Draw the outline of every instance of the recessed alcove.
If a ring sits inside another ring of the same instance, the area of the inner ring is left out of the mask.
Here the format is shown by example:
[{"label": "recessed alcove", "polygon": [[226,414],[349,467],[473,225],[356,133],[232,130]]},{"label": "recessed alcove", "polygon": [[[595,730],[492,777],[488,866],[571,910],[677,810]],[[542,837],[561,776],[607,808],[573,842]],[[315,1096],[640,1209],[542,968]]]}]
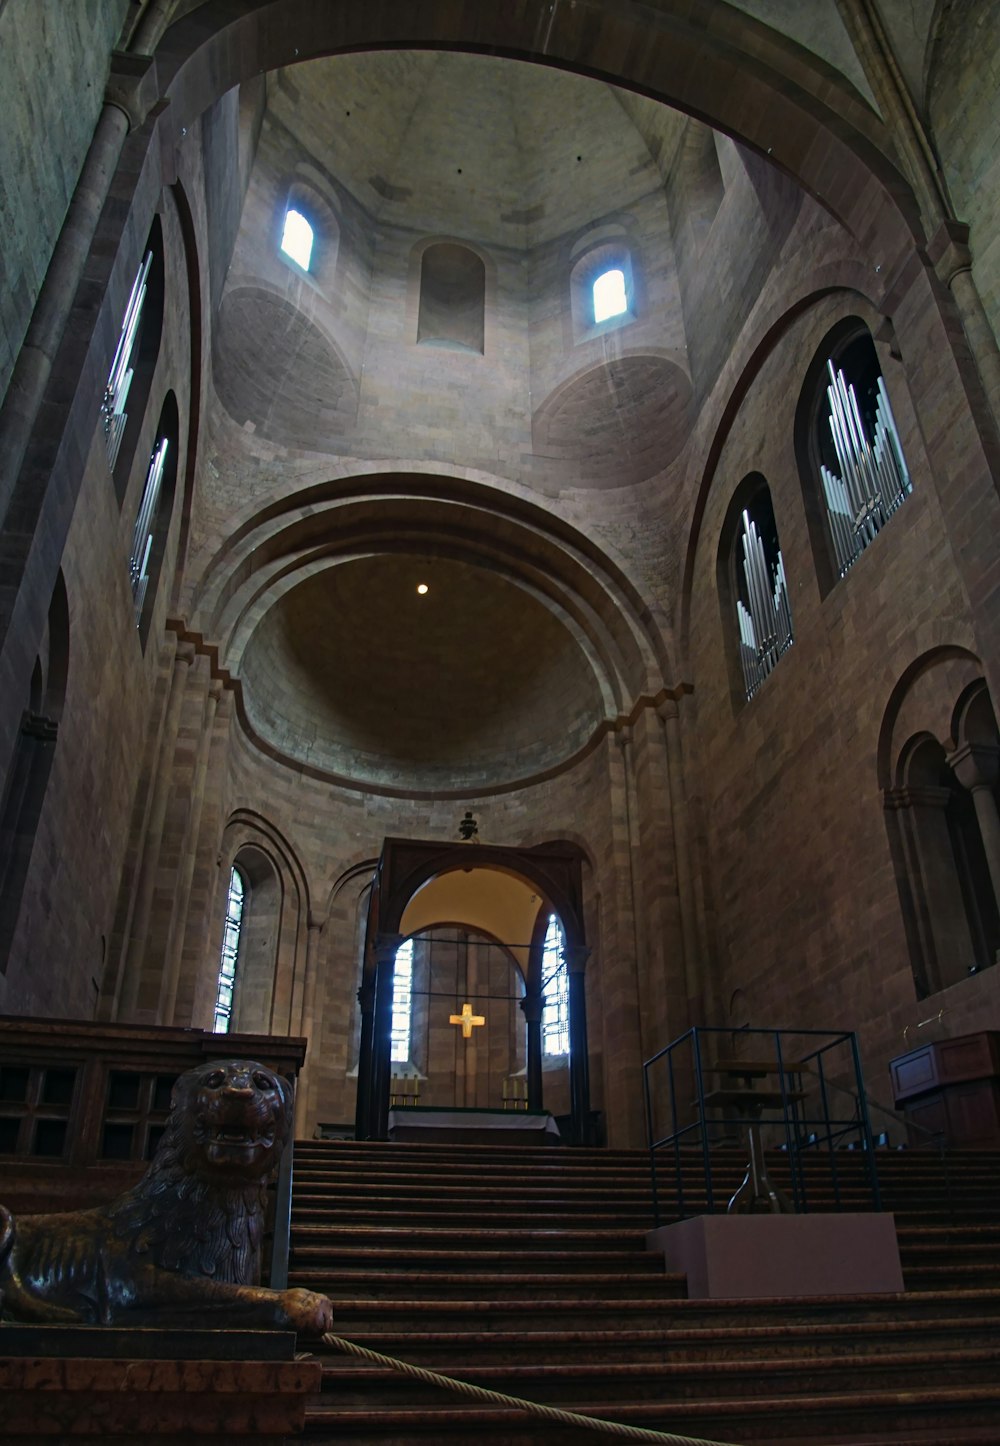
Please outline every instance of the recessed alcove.
[{"label": "recessed alcove", "polygon": [[[464,562],[391,554],[354,558],[299,581],[265,612],[246,647],[240,670],[249,722],[268,744],[290,758],[361,783],[413,789],[488,787],[526,778],[564,763],[588,742],[604,716],[599,685],[588,658],[569,628],[536,597],[499,573]],[[430,590],[421,597],[415,588],[425,578]]]}]

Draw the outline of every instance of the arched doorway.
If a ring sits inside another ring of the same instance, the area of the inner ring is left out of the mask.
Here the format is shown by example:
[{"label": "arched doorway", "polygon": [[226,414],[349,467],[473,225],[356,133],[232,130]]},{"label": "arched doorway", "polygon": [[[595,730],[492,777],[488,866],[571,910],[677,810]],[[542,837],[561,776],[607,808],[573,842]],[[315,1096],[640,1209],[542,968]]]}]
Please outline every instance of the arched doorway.
[{"label": "arched doorway", "polygon": [[[524,849],[387,839],[379,862],[368,915],[361,989],[361,1031],[356,1128],[357,1138],[386,1139],[393,1065],[423,1077],[436,1104],[458,1108],[502,1107],[504,1087],[523,1074],[528,1109],[543,1109],[543,1020],[547,999],[558,988],[551,966],[545,975],[551,917],[558,919],[567,978],[569,1135],[574,1144],[590,1141],[589,1079],[584,981],[587,952],[582,923],[582,873],[579,852],[567,844]],[[404,972],[397,976],[396,959],[410,940]],[[403,1051],[406,1012],[411,1025]]]}]

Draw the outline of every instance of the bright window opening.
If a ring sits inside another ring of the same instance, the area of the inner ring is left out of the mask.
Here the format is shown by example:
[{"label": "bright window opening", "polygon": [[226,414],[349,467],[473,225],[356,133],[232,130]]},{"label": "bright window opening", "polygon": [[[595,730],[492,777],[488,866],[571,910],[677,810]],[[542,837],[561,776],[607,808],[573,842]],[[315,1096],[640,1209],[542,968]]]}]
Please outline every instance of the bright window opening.
[{"label": "bright window opening", "polygon": [[543,1054],[551,1056],[567,1055],[569,1051],[569,990],[562,929],[557,915],[550,914],[543,946],[542,969],[542,985],[545,1001],[542,1017]]},{"label": "bright window opening", "polygon": [[625,286],[625,278],[622,269],[615,268],[602,273],[593,283],[594,322],[599,323],[605,320],[625,313],[628,308]]},{"label": "bright window opening", "polygon": [[299,211],[290,208],[286,213],[280,249],[304,270],[309,270],[314,238],[313,227]]},{"label": "bright window opening", "polygon": [[213,1027],[214,1032],[225,1033],[230,1030],[245,893],[244,882],[238,870],[232,868],[228,897]]},{"label": "bright window opening", "polygon": [[391,1062],[408,1063],[410,1047],[413,969],[413,939],[408,939],[397,950],[394,963],[391,1029]]}]

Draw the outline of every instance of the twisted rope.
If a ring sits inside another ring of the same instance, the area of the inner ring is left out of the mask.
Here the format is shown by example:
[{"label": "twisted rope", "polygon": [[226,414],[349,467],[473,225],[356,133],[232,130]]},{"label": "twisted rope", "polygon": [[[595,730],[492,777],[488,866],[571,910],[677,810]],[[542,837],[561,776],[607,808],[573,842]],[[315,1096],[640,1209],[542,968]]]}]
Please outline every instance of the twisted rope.
[{"label": "twisted rope", "polygon": [[328,1332],[321,1337],[324,1344],[345,1353],[391,1369],[403,1375],[476,1399],[503,1406],[518,1408],[540,1418],[636,1441],[666,1443],[670,1446],[734,1446],[734,1443],[717,1442],[613,1422],[550,1406],[542,1405],[462,1381],[382,1354]]}]

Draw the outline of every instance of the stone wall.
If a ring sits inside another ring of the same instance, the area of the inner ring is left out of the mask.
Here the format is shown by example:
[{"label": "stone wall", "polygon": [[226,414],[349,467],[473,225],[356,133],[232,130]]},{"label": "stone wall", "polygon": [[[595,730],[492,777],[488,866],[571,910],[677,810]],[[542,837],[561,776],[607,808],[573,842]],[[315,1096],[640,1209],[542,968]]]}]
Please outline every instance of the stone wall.
[{"label": "stone wall", "polygon": [[4,393],[84,159],[103,100],[112,49],[116,44],[129,7],[128,0],[83,0],[68,6],[60,0],[11,0],[0,12],[0,93],[4,98],[4,123],[0,130],[0,219],[4,228],[0,292],[0,399]]}]

